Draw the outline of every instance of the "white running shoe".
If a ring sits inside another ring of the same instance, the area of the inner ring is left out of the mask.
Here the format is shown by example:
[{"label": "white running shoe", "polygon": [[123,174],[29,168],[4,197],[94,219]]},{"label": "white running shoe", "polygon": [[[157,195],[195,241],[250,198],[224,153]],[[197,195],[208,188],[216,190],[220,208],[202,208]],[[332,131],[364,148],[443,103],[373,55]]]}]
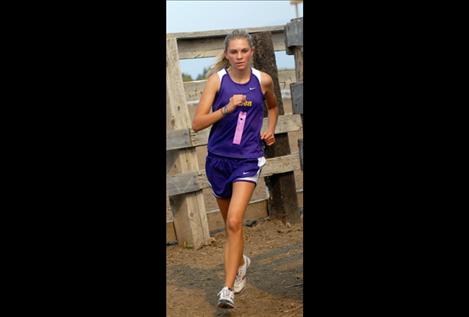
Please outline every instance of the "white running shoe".
[{"label": "white running shoe", "polygon": [[218,294],[219,297],[218,302],[218,307],[223,308],[234,308],[234,292],[231,290],[226,286],[222,288],[222,289]]},{"label": "white running shoe", "polygon": [[244,260],[244,265],[241,266],[238,271],[234,282],[234,292],[235,294],[240,292],[245,288],[246,282],[246,276],[247,270],[251,262],[250,258],[244,255],[243,254]]}]

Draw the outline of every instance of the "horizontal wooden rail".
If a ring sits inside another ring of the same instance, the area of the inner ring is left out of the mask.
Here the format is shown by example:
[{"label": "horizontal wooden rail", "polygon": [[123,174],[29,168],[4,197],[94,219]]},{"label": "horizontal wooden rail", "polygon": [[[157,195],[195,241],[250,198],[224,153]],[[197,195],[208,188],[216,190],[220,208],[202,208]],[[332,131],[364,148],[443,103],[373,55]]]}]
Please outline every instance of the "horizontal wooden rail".
[{"label": "horizontal wooden rail", "polygon": [[[165,36],[168,38],[176,38],[178,45],[179,59],[186,59],[197,58],[214,57],[224,50],[224,38],[234,29],[225,29],[223,30],[215,30],[199,32],[191,32],[169,33]],[[245,29],[250,33],[271,31],[272,35],[272,39],[275,51],[282,51],[286,50],[284,33],[285,27],[284,25],[278,25],[276,26],[249,28]]]},{"label": "horizontal wooden rail", "polygon": [[[168,196],[178,195],[192,192],[210,187],[206,178],[205,169],[198,172],[191,172],[183,173],[172,176],[168,176],[167,180],[166,191]],[[280,173],[284,173],[300,169],[300,164],[299,153],[297,152],[291,154],[279,157],[271,158],[267,159],[267,164],[262,168],[261,177],[265,177]]]},{"label": "horizontal wooden rail", "polygon": [[[231,33],[234,29],[223,29],[219,30],[210,30],[206,31],[188,32],[184,32],[168,33],[165,35],[169,38],[177,38],[178,40],[185,39],[203,38],[216,37],[220,37],[224,38],[227,34]],[[268,31],[273,32],[278,32],[280,31],[284,33],[285,25],[277,25],[273,26],[258,27],[248,28],[244,29],[249,33],[258,32],[264,32]]]},{"label": "horizontal wooden rail", "polygon": [[[192,129],[188,128],[186,129],[173,130],[167,132],[166,143],[166,150],[174,150],[198,146],[207,145],[210,128],[205,129],[195,133]],[[299,114],[286,114],[278,117],[275,134],[291,132],[300,130],[302,126],[301,118]],[[263,121],[262,132],[267,128],[267,123],[268,119],[264,117]]]}]

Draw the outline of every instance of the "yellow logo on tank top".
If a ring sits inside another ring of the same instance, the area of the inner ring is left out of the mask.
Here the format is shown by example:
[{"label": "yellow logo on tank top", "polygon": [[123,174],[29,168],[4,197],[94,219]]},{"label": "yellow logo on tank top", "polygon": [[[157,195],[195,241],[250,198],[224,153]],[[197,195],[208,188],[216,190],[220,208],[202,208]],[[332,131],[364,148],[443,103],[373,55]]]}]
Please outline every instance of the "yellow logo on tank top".
[{"label": "yellow logo on tank top", "polygon": [[247,107],[251,107],[252,105],[252,101],[245,101],[243,104],[243,106]]}]

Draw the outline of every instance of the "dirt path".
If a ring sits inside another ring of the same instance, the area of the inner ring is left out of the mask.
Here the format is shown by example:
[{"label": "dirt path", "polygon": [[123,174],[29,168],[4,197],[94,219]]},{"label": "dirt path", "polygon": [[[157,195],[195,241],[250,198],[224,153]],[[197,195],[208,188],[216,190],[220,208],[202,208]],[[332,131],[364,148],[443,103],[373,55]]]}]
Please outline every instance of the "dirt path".
[{"label": "dirt path", "polygon": [[245,253],[251,258],[252,262],[248,271],[246,288],[242,293],[235,296],[235,308],[230,310],[217,308],[217,294],[223,285],[224,280],[223,257],[223,245],[225,241],[225,233],[219,233],[214,236],[211,245],[195,250],[174,246],[167,247],[167,316],[171,317],[240,316],[303,316],[303,228],[302,224],[286,226],[279,221],[267,219],[257,219],[257,224],[251,227],[244,227],[245,243]]}]

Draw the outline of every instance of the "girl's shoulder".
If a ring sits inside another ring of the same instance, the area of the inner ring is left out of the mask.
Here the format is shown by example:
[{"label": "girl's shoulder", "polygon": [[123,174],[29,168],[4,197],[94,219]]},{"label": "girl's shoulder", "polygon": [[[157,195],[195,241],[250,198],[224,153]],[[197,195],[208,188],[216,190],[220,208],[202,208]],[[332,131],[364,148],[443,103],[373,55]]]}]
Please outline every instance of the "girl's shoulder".
[{"label": "girl's shoulder", "polygon": [[272,82],[272,78],[269,74],[265,72],[261,72],[261,76],[263,85],[265,85],[269,86]]},{"label": "girl's shoulder", "polygon": [[271,86],[273,81],[272,82],[272,78],[268,73],[261,71],[259,71],[260,75],[260,83],[264,91],[268,89],[267,88]]},{"label": "girl's shoulder", "polygon": [[262,86],[268,86],[272,83],[272,79],[270,75],[265,72],[252,68],[252,71],[254,75],[258,78]]},{"label": "girl's shoulder", "polygon": [[218,73],[213,73],[208,77],[205,85],[206,89],[216,92],[218,92],[220,88],[221,80]]}]

